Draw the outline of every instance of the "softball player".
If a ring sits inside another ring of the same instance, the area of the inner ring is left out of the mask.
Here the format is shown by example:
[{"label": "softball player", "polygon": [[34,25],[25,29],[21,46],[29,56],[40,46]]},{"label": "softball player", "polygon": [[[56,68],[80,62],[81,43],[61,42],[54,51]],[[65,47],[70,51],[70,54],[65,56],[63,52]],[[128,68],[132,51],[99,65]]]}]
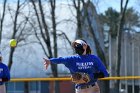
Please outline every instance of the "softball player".
[{"label": "softball player", "polygon": [[5,84],[4,83],[10,80],[10,74],[8,68],[5,64],[2,63],[2,56],[0,52],[0,93],[6,93]]},{"label": "softball player", "polygon": [[76,83],[75,84],[75,89],[76,93],[100,93],[100,89],[97,83],[98,78],[108,77],[108,73],[105,67],[99,57],[96,56],[91,54],[91,50],[89,45],[86,42],[86,41],[79,39],[81,40],[77,40],[72,43],[72,46],[77,54],[78,55],[67,56],[69,57],[63,57],[47,59],[44,58],[44,65],[46,68],[47,69],[50,62],[53,63],[59,64],[63,64],[70,70],[71,74],[72,82]]}]

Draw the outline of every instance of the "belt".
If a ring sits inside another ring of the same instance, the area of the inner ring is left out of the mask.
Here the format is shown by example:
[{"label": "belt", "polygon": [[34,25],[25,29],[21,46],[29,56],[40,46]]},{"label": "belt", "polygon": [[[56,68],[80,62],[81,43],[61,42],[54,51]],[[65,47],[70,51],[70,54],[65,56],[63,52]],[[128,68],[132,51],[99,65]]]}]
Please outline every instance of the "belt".
[{"label": "belt", "polygon": [[83,89],[90,88],[96,85],[94,84],[92,84],[90,85],[79,86],[75,88],[77,89]]}]

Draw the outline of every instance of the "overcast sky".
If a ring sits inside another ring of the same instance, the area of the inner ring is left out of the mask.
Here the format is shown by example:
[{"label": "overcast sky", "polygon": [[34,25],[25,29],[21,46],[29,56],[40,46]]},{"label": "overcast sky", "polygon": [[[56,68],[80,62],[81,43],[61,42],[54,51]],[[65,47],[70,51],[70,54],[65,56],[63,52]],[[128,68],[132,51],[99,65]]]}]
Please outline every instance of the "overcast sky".
[{"label": "overcast sky", "polygon": [[[97,9],[98,13],[105,12],[103,11],[107,10],[108,7],[112,7],[118,11],[120,10],[120,0],[92,0]],[[129,2],[128,7],[132,7],[133,5],[134,9],[136,9],[139,13],[139,10],[138,10],[140,6],[140,4],[139,0],[129,0]],[[70,0],[56,0],[57,2],[66,3],[69,1],[72,1]],[[8,2],[17,2],[17,0],[8,0]],[[0,0],[0,2],[3,2],[5,0]],[[125,1],[127,0],[123,0]]]}]

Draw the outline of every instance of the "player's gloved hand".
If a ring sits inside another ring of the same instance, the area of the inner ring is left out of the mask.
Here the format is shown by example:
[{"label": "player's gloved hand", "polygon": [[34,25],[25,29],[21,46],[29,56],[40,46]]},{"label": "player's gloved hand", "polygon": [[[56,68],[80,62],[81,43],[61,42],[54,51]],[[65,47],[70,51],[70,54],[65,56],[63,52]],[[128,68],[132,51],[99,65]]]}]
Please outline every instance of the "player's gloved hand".
[{"label": "player's gloved hand", "polygon": [[72,82],[76,83],[77,84],[88,83],[90,80],[90,78],[88,74],[86,73],[77,72],[73,74],[72,73],[71,79],[72,77]]}]

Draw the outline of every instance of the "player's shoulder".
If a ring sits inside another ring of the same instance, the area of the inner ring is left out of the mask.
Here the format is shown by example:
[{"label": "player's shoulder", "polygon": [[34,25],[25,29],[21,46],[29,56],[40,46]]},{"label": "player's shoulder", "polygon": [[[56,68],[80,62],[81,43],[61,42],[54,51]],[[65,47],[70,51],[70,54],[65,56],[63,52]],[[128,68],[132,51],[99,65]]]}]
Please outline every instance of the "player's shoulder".
[{"label": "player's shoulder", "polygon": [[7,65],[3,63],[0,63],[1,66],[5,68],[6,67],[7,69]]},{"label": "player's shoulder", "polygon": [[68,58],[76,58],[80,56],[76,54],[77,55],[72,55],[65,57]]},{"label": "player's shoulder", "polygon": [[93,58],[97,58],[99,57],[93,54],[89,54],[89,56],[91,56]]},{"label": "player's shoulder", "polygon": [[93,58],[93,59],[98,61],[99,60],[101,59],[96,55],[92,54],[90,54],[91,58]]}]

